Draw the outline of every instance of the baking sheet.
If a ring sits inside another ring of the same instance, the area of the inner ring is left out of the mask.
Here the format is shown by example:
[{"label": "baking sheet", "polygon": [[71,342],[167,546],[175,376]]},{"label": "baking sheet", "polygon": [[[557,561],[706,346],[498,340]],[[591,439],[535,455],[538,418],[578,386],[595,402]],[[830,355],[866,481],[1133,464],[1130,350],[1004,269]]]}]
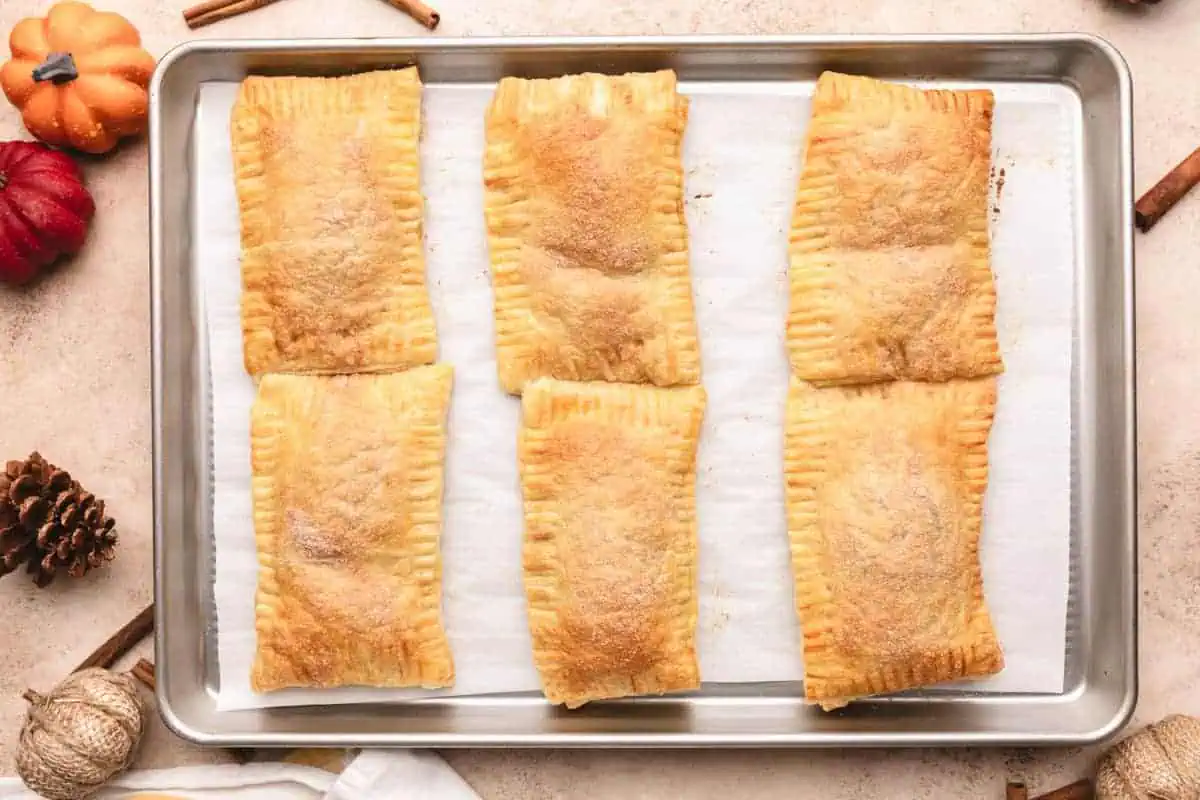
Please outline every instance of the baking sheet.
[{"label": "baking sheet", "polygon": [[[212,375],[214,501],[220,709],[374,701],[440,694],[468,694],[536,689],[520,582],[521,517],[515,458],[518,402],[500,392],[495,378],[489,276],[482,210],[482,117],[492,86],[459,84],[426,87],[422,177],[427,203],[427,270],[440,338],[440,359],[456,366],[448,453],[443,547],[446,621],[459,676],[453,692],[353,689],[252,694],[247,683],[254,644],[253,605],[256,568],[250,512],[248,426],[254,385],[242,369],[239,298],[238,223],[228,140],[228,118],[237,86],[209,83],[201,89],[195,129],[197,193],[194,242],[203,273]],[[684,155],[692,266],[708,405],[699,459],[700,595],[700,661],[705,682],[793,681],[803,677],[798,632],[793,615],[782,498],[781,429],[787,370],[783,347],[787,229],[812,83],[681,86],[693,99]],[[993,260],[999,296],[998,326],[1007,372],[1001,379],[982,552],[986,591],[1008,664],[1002,675],[966,688],[992,692],[1057,692],[1062,690],[1069,548],[1071,348],[1073,277],[1071,133],[1076,121],[1064,114],[1063,87],[992,84],[997,97],[994,164],[1004,175],[993,226]]]}]

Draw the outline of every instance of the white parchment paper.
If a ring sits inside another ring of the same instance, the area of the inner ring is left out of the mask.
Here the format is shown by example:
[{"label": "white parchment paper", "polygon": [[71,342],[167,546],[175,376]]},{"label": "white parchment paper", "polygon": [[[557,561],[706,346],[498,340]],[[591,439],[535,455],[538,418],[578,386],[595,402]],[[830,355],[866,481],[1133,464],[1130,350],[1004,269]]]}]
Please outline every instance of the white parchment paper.
[{"label": "white parchment paper", "polygon": [[[536,690],[520,575],[522,520],[515,452],[519,402],[500,391],[496,376],[481,174],[484,114],[491,86],[426,86],[421,180],[427,200],[427,267],[443,362],[455,365],[446,484],[444,538],[444,607],[458,675],[452,692],[364,689],[292,690],[264,695],[251,693],[248,679],[254,648],[254,596],[257,574],[249,490],[249,415],[255,387],[243,368],[239,314],[240,278],[238,226],[228,129],[235,84],[208,84],[202,88],[195,131],[195,172],[199,181],[194,250],[203,277],[213,396],[215,586],[222,709],[392,700],[420,696]],[[787,552],[782,479],[782,423],[787,371],[783,342],[786,302],[787,233],[812,86],[802,84],[684,86],[693,99],[684,155],[692,267],[708,406],[699,457],[700,618],[699,653],[705,683],[801,680],[803,672]],[[1007,661],[1003,674],[966,687],[978,691],[1057,692],[1062,690],[1068,581],[1070,474],[1070,396],[1075,244],[1072,237],[1074,170],[1069,142],[1078,106],[1065,88],[992,84],[997,100],[994,139],[996,169],[1005,172],[993,224],[993,262],[999,294],[998,326],[1007,370],[1000,382],[982,552],[985,588]]]}]

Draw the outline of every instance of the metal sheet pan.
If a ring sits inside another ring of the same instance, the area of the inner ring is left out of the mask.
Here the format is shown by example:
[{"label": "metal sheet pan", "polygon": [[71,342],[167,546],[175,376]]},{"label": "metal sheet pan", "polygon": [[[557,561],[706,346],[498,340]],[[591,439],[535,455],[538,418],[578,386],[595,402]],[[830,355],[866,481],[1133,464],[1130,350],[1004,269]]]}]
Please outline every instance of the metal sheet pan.
[{"label": "metal sheet pan", "polygon": [[[1136,505],[1132,218],[1131,93],[1128,69],[1115,49],[1093,36],[1052,34],[1025,36],[575,38],[489,39],[213,41],[185,44],[162,59],[151,90],[151,217],[158,699],[163,718],[180,736],[204,744],[239,746],[649,746],[808,747],[1079,744],[1103,739],[1125,724],[1136,702]],[[528,695],[437,699],[398,704],[217,712],[214,622],[211,611],[211,437],[206,386],[206,334],[192,243],[195,182],[193,134],[199,86],[207,81],[237,81],[248,74],[334,74],[417,63],[427,83],[489,83],[506,74],[537,77],[584,71],[623,72],[673,67],[684,81],[813,81],[823,68],[901,79],[1054,83],[1069,88],[1079,101],[1075,219],[1077,245],[1072,420],[1071,592],[1064,693],[1048,695],[913,694],[865,702],[831,715],[804,706],[796,684],[707,685],[699,696],[603,702],[569,714]]]}]

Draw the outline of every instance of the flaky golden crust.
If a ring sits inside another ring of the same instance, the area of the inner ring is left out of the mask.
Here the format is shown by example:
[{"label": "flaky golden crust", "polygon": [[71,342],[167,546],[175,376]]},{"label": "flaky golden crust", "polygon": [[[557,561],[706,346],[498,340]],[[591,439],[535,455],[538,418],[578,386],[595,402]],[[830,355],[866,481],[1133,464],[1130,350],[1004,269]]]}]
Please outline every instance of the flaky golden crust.
[{"label": "flaky golden crust", "polygon": [[394,374],[326,377],[269,374],[262,379],[252,413],[252,483],[255,531],[260,568],[256,605],[257,649],[251,677],[252,689],[262,692],[289,687],[386,686],[444,687],[453,684],[454,668],[442,621],[440,535],[446,424],[452,381],[451,367],[437,365]]},{"label": "flaky golden crust", "polygon": [[789,393],[785,439],[786,500],[797,609],[803,630],[806,699],[833,708],[855,697],[903,690],[963,678],[994,674],[1003,668],[1003,658],[985,603],[978,553],[988,472],[987,440],[994,414],[996,378],[940,383],[899,382],[856,388],[816,388],[793,378]]},{"label": "flaky golden crust", "polygon": [[688,241],[683,209],[682,139],[687,118],[687,100],[677,93],[674,72],[614,76],[583,74],[548,80],[501,79],[488,113],[485,159],[486,217],[494,282],[499,379],[506,390],[518,394],[527,382],[539,376],[580,381],[598,380],[669,385],[698,383],[700,367],[688,262]]},{"label": "flaky golden crust", "polygon": [[821,385],[860,384],[896,379],[934,381],[990,375],[1002,371],[994,320],[996,299],[989,259],[987,203],[990,164],[993,99],[991,91],[925,91],[865,78],[825,72],[818,81],[790,239],[790,303],[787,338],[793,375]]},{"label": "flaky golden crust", "polygon": [[535,661],[548,701],[574,707],[599,699],[690,690],[700,686],[694,639],[698,612],[696,589],[695,455],[706,400],[703,388],[670,389],[603,383],[569,383],[542,379],[525,386],[519,456],[525,515],[524,576]]},{"label": "flaky golden crust", "polygon": [[247,372],[342,373],[379,372],[432,363],[436,357],[436,333],[426,285],[423,249],[423,202],[418,179],[421,85],[415,68],[338,78],[252,77],[243,82],[232,116],[233,151],[242,238],[244,352]]}]

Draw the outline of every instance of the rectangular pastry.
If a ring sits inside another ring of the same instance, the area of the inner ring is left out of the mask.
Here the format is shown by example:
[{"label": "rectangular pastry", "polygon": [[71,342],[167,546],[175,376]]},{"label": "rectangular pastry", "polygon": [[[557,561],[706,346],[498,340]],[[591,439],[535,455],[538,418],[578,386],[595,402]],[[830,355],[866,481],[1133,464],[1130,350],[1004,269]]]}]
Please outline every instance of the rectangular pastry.
[{"label": "rectangular pastry", "polygon": [[687,99],[678,94],[673,71],[615,76],[583,74],[548,80],[502,79],[487,114],[485,163],[486,217],[494,282],[498,371],[504,389],[518,395],[527,382],[539,376],[578,381],[597,380],[670,385],[698,383],[700,367],[689,270],[687,233],[683,209],[682,139],[687,118]]},{"label": "rectangular pastry", "polygon": [[988,202],[993,101],[991,91],[925,91],[872,79],[826,72],[817,83],[790,239],[790,304],[786,337],[794,376],[820,385],[861,384],[897,379],[935,381],[991,375],[1003,370],[994,330],[996,297],[989,261]]},{"label": "rectangular pastry", "polygon": [[855,698],[996,673],[1004,667],[1002,654],[985,604],[979,558],[983,500],[988,478],[987,442],[995,408],[996,378],[938,383],[896,382],[858,388],[816,388],[793,378],[788,399],[785,438],[786,499],[797,608],[803,631],[806,699],[829,709]]},{"label": "rectangular pastry", "polygon": [[270,374],[262,378],[251,417],[253,514],[260,569],[256,605],[257,649],[250,682],[255,692],[293,687],[377,686],[382,687],[444,687],[454,683],[454,668],[442,620],[440,533],[446,427],[453,368],[438,364],[401,373],[328,377]]},{"label": "rectangular pastry", "polygon": [[415,68],[334,78],[250,77],[242,84],[232,115],[232,138],[236,185],[241,218],[244,354],[247,372],[336,373],[383,372],[431,363],[437,358],[435,326],[426,286],[423,247],[423,204],[418,178],[421,84]]},{"label": "rectangular pastry", "polygon": [[542,379],[528,384],[522,400],[523,424],[518,444],[525,513],[524,576],[535,661],[547,700],[573,708],[594,700],[696,689],[700,680],[695,645],[697,617],[696,576],[695,457],[706,397],[702,387],[675,389],[600,383],[571,383]]}]

